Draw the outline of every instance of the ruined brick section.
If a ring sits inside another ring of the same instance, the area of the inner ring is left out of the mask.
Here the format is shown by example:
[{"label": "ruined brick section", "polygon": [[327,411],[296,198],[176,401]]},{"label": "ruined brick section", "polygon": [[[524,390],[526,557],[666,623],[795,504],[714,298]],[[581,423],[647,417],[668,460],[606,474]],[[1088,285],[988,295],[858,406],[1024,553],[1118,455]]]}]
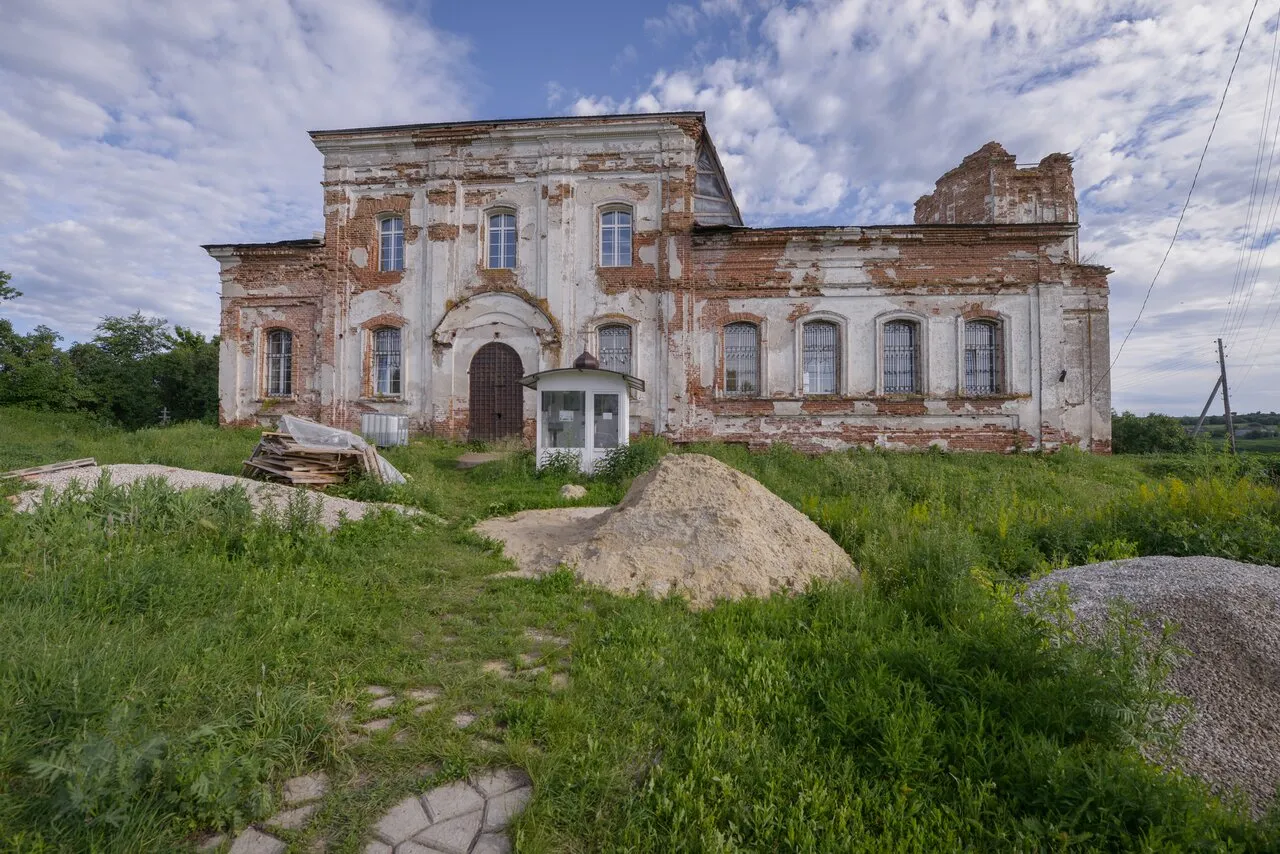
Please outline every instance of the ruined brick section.
[{"label": "ruined brick section", "polygon": [[[994,142],[967,157],[917,203],[915,223],[883,226],[743,228],[734,201],[705,191],[724,177],[701,113],[462,123],[318,132],[312,138],[324,157],[324,239],[206,247],[222,268],[221,420],[229,424],[269,423],[286,411],[354,428],[365,411],[407,415],[414,431],[465,439],[478,421],[471,395],[472,364],[486,344],[502,344],[517,352],[522,374],[568,366],[579,352],[599,349],[601,327],[620,324],[631,328],[631,372],[647,383],[632,405],[631,433],[658,433],[678,442],[718,439],[760,446],[783,441],[810,452],[860,445],[1006,452],[1071,444],[1110,452],[1107,267],[1078,264],[1076,211],[1070,157],[1055,154],[1026,169]],[[918,388],[912,394],[884,393],[883,329],[891,319],[915,324]],[[724,327],[738,321],[758,328],[758,388],[747,398],[726,395]],[[966,391],[965,323],[993,323],[999,331],[1000,379],[994,394]],[[812,321],[836,325],[835,392],[806,395],[804,329]],[[282,401],[264,398],[265,334],[277,327],[294,333],[294,395]],[[401,330],[402,394],[392,397],[374,394],[372,333],[385,326]],[[601,213],[621,209],[632,215],[630,264],[602,266]],[[516,214],[515,268],[489,269],[489,220],[497,211]],[[387,215],[404,218],[404,270],[380,271],[378,223]],[[534,440],[536,395],[525,392],[523,417],[513,423],[526,442]]]},{"label": "ruined brick section", "polygon": [[1077,211],[1070,155],[1058,153],[1047,156],[1034,167],[1018,168],[1015,157],[996,142],[990,142],[963,160],[960,165],[939,178],[934,192],[916,201],[914,221],[918,224],[1002,224],[1077,223]]}]

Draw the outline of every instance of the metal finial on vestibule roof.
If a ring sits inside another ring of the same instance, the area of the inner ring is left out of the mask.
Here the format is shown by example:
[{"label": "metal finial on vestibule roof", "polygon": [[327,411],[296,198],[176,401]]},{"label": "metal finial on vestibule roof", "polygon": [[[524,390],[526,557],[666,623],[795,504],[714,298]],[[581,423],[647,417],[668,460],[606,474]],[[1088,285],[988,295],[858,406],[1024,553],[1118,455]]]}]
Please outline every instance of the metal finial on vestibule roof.
[{"label": "metal finial on vestibule roof", "polygon": [[594,370],[599,369],[599,361],[589,351],[584,349],[581,355],[578,356],[573,363],[573,368],[580,369]]}]

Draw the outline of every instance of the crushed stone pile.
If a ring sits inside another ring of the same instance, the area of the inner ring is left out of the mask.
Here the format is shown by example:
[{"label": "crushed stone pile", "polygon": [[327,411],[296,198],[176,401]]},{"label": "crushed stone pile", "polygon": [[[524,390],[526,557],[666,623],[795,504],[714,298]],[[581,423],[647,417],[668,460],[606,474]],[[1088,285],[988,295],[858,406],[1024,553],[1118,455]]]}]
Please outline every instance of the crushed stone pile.
[{"label": "crushed stone pile", "polygon": [[1216,792],[1235,787],[1247,794],[1255,815],[1260,815],[1270,803],[1280,781],[1280,568],[1247,564],[1218,558],[1150,556],[1075,567],[1052,573],[1030,584],[1025,596],[1032,597],[1066,583],[1075,613],[1088,628],[1103,624],[1111,599],[1124,599],[1152,630],[1172,622],[1181,626],[1174,640],[1190,652],[1169,676],[1168,688],[1192,700],[1193,715],[1184,728],[1177,759],[1183,770],[1206,781]]},{"label": "crushed stone pile", "polygon": [[[216,490],[231,486],[243,486],[256,512],[269,506],[282,513],[291,499],[297,497],[299,490],[289,486],[262,482],[246,478],[152,464],[116,464],[63,470],[24,477],[24,481],[37,484],[39,488],[21,493],[14,508],[20,512],[31,512],[43,498],[45,486],[60,494],[74,481],[91,490],[104,474],[109,474],[111,484],[122,485],[152,477],[162,478],[176,489],[204,488]],[[329,529],[337,527],[343,515],[351,522],[385,507],[414,514],[414,509],[396,505],[368,503],[311,492],[307,497],[320,503],[320,524]]]},{"label": "crushed stone pile", "polygon": [[717,600],[767,596],[777,591],[800,592],[816,579],[847,579],[857,577],[849,556],[812,521],[750,477],[710,457],[696,454],[666,455],[655,468],[635,480],[625,499],[614,508],[567,508],[563,510],[526,511],[511,517],[486,520],[476,527],[478,532],[502,542],[525,576],[538,576],[563,564],[574,567],[580,579],[620,594],[648,593],[658,598],[678,592],[695,608],[709,607]]}]

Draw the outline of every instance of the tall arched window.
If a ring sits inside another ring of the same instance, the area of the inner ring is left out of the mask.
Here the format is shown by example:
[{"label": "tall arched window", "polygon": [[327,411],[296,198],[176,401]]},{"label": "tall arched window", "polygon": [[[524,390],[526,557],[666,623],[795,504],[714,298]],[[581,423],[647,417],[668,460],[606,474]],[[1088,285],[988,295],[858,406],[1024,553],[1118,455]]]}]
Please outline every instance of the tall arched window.
[{"label": "tall arched window", "polygon": [[918,326],[915,322],[906,320],[895,320],[883,324],[883,389],[885,393],[917,393],[919,389],[919,343]]},{"label": "tall arched window", "polygon": [[803,393],[808,394],[830,395],[838,392],[838,369],[840,354],[839,325],[828,321],[814,321],[803,324]]},{"label": "tall arched window", "polygon": [[373,337],[373,383],[375,395],[401,395],[401,331],[396,328],[382,328],[375,331]]},{"label": "tall arched window", "polygon": [[488,222],[488,267],[492,269],[511,269],[515,268],[516,252],[516,217],[514,213],[503,212],[490,215]]},{"label": "tall arched window", "polygon": [[266,394],[270,397],[286,397],[292,395],[292,331],[277,329],[267,333],[266,372]]},{"label": "tall arched window", "polygon": [[759,326],[749,322],[735,322],[725,326],[723,332],[724,392],[729,395],[754,396],[759,394],[760,378]]},{"label": "tall arched window", "polygon": [[603,212],[600,218],[600,267],[621,267],[630,266],[632,262],[632,214],[627,210],[616,209]]},{"label": "tall arched window", "polygon": [[402,271],[404,263],[404,244],[403,219],[399,217],[386,217],[380,221],[380,244],[379,269],[383,272]]},{"label": "tall arched window", "polygon": [[598,360],[601,368],[628,374],[632,373],[632,331],[630,326],[623,324],[611,324],[598,328]]},{"label": "tall arched window", "polygon": [[965,323],[964,370],[964,384],[965,392],[972,395],[995,394],[1002,392],[1002,377],[1003,371],[999,324],[989,320],[976,320]]}]

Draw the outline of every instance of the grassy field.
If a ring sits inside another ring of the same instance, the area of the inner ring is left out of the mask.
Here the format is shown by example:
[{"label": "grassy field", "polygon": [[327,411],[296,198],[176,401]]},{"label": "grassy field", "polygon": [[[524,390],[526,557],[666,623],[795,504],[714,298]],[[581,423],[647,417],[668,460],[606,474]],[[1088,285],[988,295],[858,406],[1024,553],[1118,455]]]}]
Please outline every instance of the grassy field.
[{"label": "grassy field", "polygon": [[[297,852],[325,837],[334,851],[360,851],[367,826],[404,794],[490,764],[518,763],[534,777],[536,799],[513,829],[518,851],[1278,850],[1280,815],[1255,823],[1196,784],[1142,761],[1134,745],[1168,738],[1155,723],[1164,699],[1135,635],[1119,627],[1098,647],[1064,643],[1071,631],[1011,606],[1017,580],[1070,563],[1147,553],[1210,554],[1280,565],[1280,498],[1260,463],[1208,456],[1099,459],[1072,452],[1049,456],[847,453],[811,459],[781,447],[760,455],[725,446],[695,447],[749,473],[817,520],[856,560],[867,582],[691,613],[677,601],[622,599],[580,587],[564,572],[538,582],[498,577],[510,564],[468,528],[477,518],[561,504],[556,491],[571,475],[536,476],[528,453],[463,473],[452,466],[464,447],[428,440],[387,454],[412,479],[406,487],[353,484],[345,495],[415,504],[434,515],[413,520],[387,514],[323,532],[300,505],[282,519],[255,520],[238,492],[176,494],[155,483],[52,503],[30,516],[0,512],[0,848],[22,851],[177,850],[207,831],[267,815],[286,776],[324,768],[336,783],[313,825],[289,838]],[[0,410],[0,470],[87,455],[104,462],[153,462],[236,474],[257,434],[187,425],[128,434],[69,417]],[[339,716],[373,717],[359,689],[366,684],[440,689],[437,707],[363,743],[351,742]],[[670,449],[648,440],[609,476],[588,481],[587,505],[616,502],[634,475]],[[465,731],[450,721],[461,710],[479,715]],[[514,677],[484,672],[492,661],[506,662]]]}]

